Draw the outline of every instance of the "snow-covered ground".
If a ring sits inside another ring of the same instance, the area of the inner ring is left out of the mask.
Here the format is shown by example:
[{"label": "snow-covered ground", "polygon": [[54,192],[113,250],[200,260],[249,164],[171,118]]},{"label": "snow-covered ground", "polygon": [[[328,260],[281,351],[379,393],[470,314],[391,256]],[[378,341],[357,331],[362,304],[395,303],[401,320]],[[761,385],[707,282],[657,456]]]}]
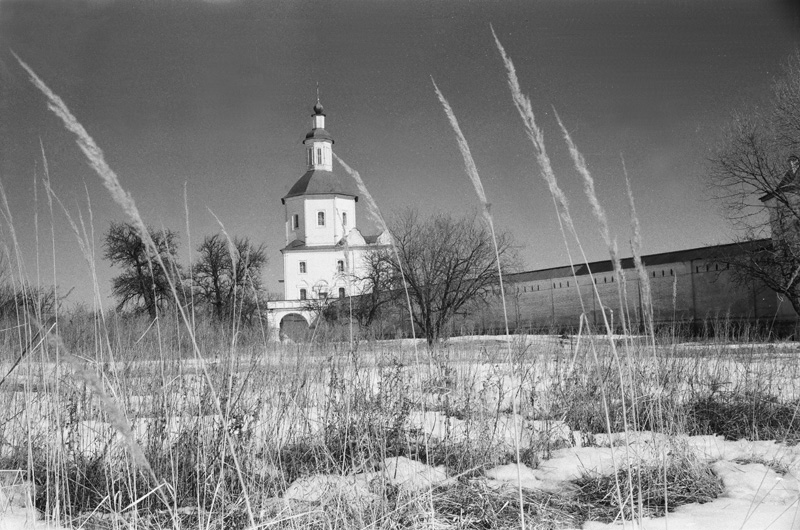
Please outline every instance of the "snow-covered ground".
[{"label": "snow-covered ground", "polygon": [[[582,528],[586,530],[611,530],[621,528],[648,530],[698,530],[702,529],[787,530],[800,528],[800,447],[791,447],[768,441],[726,441],[717,436],[698,436],[669,439],[649,433],[631,433],[611,436],[597,435],[594,440],[597,446],[585,447],[575,446],[557,450],[536,468],[507,464],[486,470],[483,477],[470,479],[483,482],[490,488],[516,488],[520,479],[522,488],[568,495],[574,490],[573,481],[584,474],[609,475],[629,464],[656,464],[666,452],[682,451],[682,457],[709,464],[724,486],[723,492],[716,500],[703,504],[689,504],[679,507],[665,517],[614,523],[586,522]],[[346,499],[352,502],[371,502],[377,499],[371,483],[383,480],[410,493],[423,493],[432,487],[449,487],[456,479],[447,475],[444,467],[431,467],[403,457],[387,458],[376,470],[348,476],[315,475],[299,479],[289,486],[280,501],[307,509],[333,498]],[[0,527],[4,530],[59,530],[57,526],[43,522],[32,508],[28,490],[16,486],[0,492]],[[435,431],[437,417],[417,418]],[[505,425],[503,436],[511,437],[512,425]],[[555,436],[564,436],[563,428],[557,429]]]},{"label": "snow-covered ground", "polygon": [[[574,480],[586,473],[608,476],[627,465],[655,464],[677,455],[708,465],[723,483],[723,493],[710,503],[682,505],[664,517],[621,523],[586,522],[583,529],[602,530],[621,528],[663,530],[726,529],[800,529],[800,449],[772,442],[727,441],[715,436],[671,437],[642,433],[586,436],[557,421],[535,421],[531,417],[499,412],[492,419],[492,441],[510,453],[518,440],[521,447],[533,447],[546,438],[556,448],[534,468],[510,464],[494,467],[473,479],[490,488],[522,488],[566,495],[574,494]],[[545,406],[551,382],[544,374],[560,374],[573,369],[577,344],[576,336],[565,339],[557,336],[513,337],[518,351],[520,344],[546,354],[537,360],[537,379],[518,371],[508,358],[479,362],[466,359],[482,348],[500,350],[507,338],[500,336],[460,337],[447,340],[455,350],[470,348],[464,360],[453,359],[445,375],[458,381],[459,392],[482,399],[498,411],[512,411],[513,390],[524,387],[537,396],[537,407]],[[737,381],[760,380],[761,370],[767,371],[776,396],[796,399],[797,363],[783,362],[800,350],[798,343],[736,345],[683,343],[671,346],[670,366],[696,374],[699,369],[715,374],[715,380],[732,387]],[[401,457],[384,459],[377,467],[350,476],[318,475],[302,477],[289,486],[281,498],[268,501],[306,508],[318,507],[331,498],[372,502],[376,500],[375,482],[388,483],[411,494],[424,494],[430,487],[447,488],[457,480],[442,467],[432,467]],[[280,446],[317,435],[325,428],[328,381],[325,377],[309,380],[306,387],[308,402],[283,405],[275,411],[264,409],[250,427],[255,440]],[[182,390],[170,396],[170,412],[164,427],[169,439],[191,424],[202,430],[217,430],[223,419],[209,411],[199,412],[198,360],[182,362]],[[68,438],[80,440],[80,450],[87,455],[127,450],[110,425],[95,419],[83,419],[59,430],[52,421],[42,418],[35,425],[46,444],[63,445]],[[57,530],[58,526],[42,521],[33,508],[28,487],[0,483],[0,530]],[[434,406],[409,411],[405,427],[426,434],[431,440],[470,441],[481,425],[446,416]],[[358,374],[360,388],[377,393],[385,385],[396,382],[432,380],[430,371],[423,374],[417,365],[398,363],[396,373],[377,362],[364,366]],[[133,433],[140,443],[147,443],[147,416],[153,409],[153,393],[138,392],[125,395],[124,402],[133,419]],[[458,405],[458,396],[442,382],[441,387],[420,396],[435,405],[440,392],[448,392],[451,407]],[[47,393],[17,391],[6,394],[9,403],[24,404]],[[127,365],[128,370],[143,370],[137,377],[145,379],[150,360]],[[409,351],[410,339],[376,345]],[[7,429],[28,429],[21,417],[8,421]],[[700,362],[690,356],[712,347],[714,354]],[[54,366],[38,366],[40,380],[49,379]],[[16,371],[23,382],[26,367],[21,365]],[[261,389],[266,403],[272,390]],[[671,382],[679,391],[686,381]],[[342,377],[352,376],[344,369]]]},{"label": "snow-covered ground", "polygon": [[[706,530],[711,529],[770,530],[788,530],[800,528],[800,449],[770,442],[727,441],[715,436],[695,436],[671,441],[645,433],[634,433],[627,437],[617,435],[614,447],[572,447],[555,451],[551,458],[533,470],[523,465],[507,464],[484,471],[484,476],[473,480],[482,481],[491,488],[517,488],[519,483],[525,489],[570,495],[574,488],[573,481],[586,473],[608,476],[628,463],[653,463],[661,458],[659,444],[677,441],[686,452],[683,457],[696,458],[699,463],[709,463],[723,484],[723,492],[716,500],[702,504],[694,503],[681,506],[663,517],[613,523],[587,522],[581,527],[585,530],[609,530],[625,528],[647,530]],[[311,504],[324,504],[327,500],[344,498],[354,502],[371,501],[375,495],[369,483],[381,479],[408,492],[423,492],[432,487],[446,487],[453,482],[453,477],[447,477],[443,467],[430,467],[403,457],[385,459],[378,471],[347,476],[318,475],[299,479],[289,487],[282,499],[307,510]]]}]

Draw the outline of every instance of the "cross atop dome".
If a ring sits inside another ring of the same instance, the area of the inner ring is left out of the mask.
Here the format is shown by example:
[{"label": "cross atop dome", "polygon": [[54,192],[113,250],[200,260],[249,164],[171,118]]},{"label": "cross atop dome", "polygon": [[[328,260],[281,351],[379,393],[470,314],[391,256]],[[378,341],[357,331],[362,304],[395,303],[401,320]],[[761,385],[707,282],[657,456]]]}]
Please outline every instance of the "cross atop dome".
[{"label": "cross atop dome", "polygon": [[320,102],[319,88],[319,84],[317,81],[316,90],[316,103],[314,107],[315,116],[316,115],[320,115],[324,116],[323,109],[323,108]]},{"label": "cross atop dome", "polygon": [[[325,130],[325,118],[326,116],[323,111],[323,108],[318,97],[316,104],[313,106],[314,113],[312,116],[312,130],[306,135],[304,143],[309,147],[309,140],[315,141],[316,140],[325,141],[329,142],[328,147],[328,151],[330,151],[330,145],[334,143],[332,138],[329,133]],[[311,169],[311,165],[312,159],[309,159],[309,169]],[[319,147],[321,146],[315,145],[314,147]]]},{"label": "cross atop dome", "polygon": [[317,99],[312,116],[312,129],[307,133],[303,142],[306,149],[306,159],[307,165],[305,174],[294,184],[287,195],[283,197],[283,201],[292,197],[314,195],[337,195],[351,197],[358,201],[356,193],[333,173],[333,159],[332,146],[334,142],[332,137],[325,129],[325,115],[319,99]]}]

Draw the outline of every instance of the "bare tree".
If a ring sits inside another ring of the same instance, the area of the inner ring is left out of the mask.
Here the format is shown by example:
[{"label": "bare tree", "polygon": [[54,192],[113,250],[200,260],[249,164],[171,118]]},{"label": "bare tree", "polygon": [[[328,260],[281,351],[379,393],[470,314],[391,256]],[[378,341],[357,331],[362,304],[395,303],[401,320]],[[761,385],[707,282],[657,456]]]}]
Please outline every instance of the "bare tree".
[{"label": "bare tree", "polygon": [[21,313],[29,313],[41,320],[56,313],[69,293],[56,297],[56,291],[52,287],[38,286],[27,284],[16,286],[9,282],[1,282],[0,287],[0,319],[18,319]]},{"label": "bare tree", "polygon": [[[130,307],[138,311],[146,311],[152,319],[156,317],[158,308],[168,305],[174,301],[169,284],[169,279],[178,284],[181,280],[181,269],[176,259],[177,255],[178,235],[168,229],[158,230],[147,228],[155,248],[148,248],[133,224],[112,222],[105,238],[104,244],[105,250],[104,257],[114,265],[122,266],[123,272],[112,279],[112,292],[118,301],[118,309]],[[165,268],[155,258],[159,254]]]},{"label": "bare tree", "polygon": [[[422,221],[414,210],[408,210],[396,218],[389,228],[397,253],[390,249],[379,250],[371,261],[375,278],[391,279],[391,290],[395,295],[395,300],[405,300],[402,281],[404,275],[411,301],[413,321],[423,332],[429,345],[438,340],[452,318],[468,308],[470,303],[483,299],[497,285],[498,277],[497,260],[491,233],[474,214],[461,218],[440,214]],[[504,232],[498,235],[498,253],[503,270],[510,270],[517,265],[516,253],[509,234]]]},{"label": "bare tree", "polygon": [[363,328],[367,328],[383,317],[385,308],[395,305],[399,294],[397,282],[394,277],[393,268],[391,261],[383,250],[367,253],[364,257],[363,276],[354,275],[355,282],[361,286],[362,294],[353,297],[347,302],[352,304],[352,318]]},{"label": "bare tree", "polygon": [[201,256],[193,267],[193,281],[198,289],[200,300],[206,303],[210,306],[215,317],[221,320],[236,314],[248,321],[254,315],[262,298],[261,287],[261,271],[268,261],[264,245],[254,246],[249,239],[235,237],[230,241],[219,233],[205,238],[197,249]]},{"label": "bare tree", "polygon": [[739,252],[719,258],[731,264],[740,282],[747,283],[757,280],[776,292],[787,297],[796,312],[800,313],[800,172],[790,158],[800,150],[800,49],[786,63],[781,77],[773,83],[769,99],[760,108],[749,113],[734,116],[727,128],[723,140],[712,154],[709,165],[712,195],[720,202],[724,215],[738,232]]}]

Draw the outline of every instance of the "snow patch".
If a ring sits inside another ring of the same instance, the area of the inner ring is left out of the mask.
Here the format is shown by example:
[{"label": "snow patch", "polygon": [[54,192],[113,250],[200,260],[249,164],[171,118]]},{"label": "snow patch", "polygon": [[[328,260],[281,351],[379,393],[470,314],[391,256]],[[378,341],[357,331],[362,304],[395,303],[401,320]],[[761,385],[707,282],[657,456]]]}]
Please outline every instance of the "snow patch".
[{"label": "snow patch", "polygon": [[368,502],[377,499],[377,495],[371,491],[370,485],[371,480],[375,478],[376,474],[361,474],[348,476],[336,475],[314,475],[297,479],[289,487],[283,495],[283,499],[297,501],[313,503],[324,503],[341,499],[351,503]]},{"label": "snow patch", "polygon": [[401,456],[386,459],[382,462],[381,467],[389,483],[409,492],[413,492],[422,490],[439,485],[448,485],[456,482],[452,479],[448,479],[444,466],[434,467]]}]

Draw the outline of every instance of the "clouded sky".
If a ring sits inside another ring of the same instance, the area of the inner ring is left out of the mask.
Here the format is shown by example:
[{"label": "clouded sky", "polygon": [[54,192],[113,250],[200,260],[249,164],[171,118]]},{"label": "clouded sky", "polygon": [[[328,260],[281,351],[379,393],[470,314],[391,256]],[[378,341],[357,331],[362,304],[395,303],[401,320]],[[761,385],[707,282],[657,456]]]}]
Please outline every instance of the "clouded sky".
[{"label": "clouded sky", "polygon": [[[705,188],[704,163],[732,112],[762,101],[786,57],[800,45],[800,12],[795,1],[705,0],[336,1],[180,1],[160,2],[3,0],[0,4],[0,172],[29,279],[36,281],[37,262],[45,283],[52,283],[51,224],[43,189],[33,183],[43,175],[40,139],[48,160],[54,190],[70,211],[95,229],[100,290],[107,298],[114,271],[102,259],[102,235],[112,220],[125,220],[74,143],[12,55],[13,49],[65,102],[101,147],[150,225],[179,231],[185,261],[202,237],[220,231],[214,213],[229,232],[266,244],[271,262],[265,273],[268,287],[279,292],[284,236],[282,197],[306,169],[302,143],[319,86],[335,151],[361,174],[385,214],[412,205],[425,214],[441,210],[460,214],[478,205],[452,133],[432,87],[431,76],[449,100],[469,142],[499,226],[514,232],[526,269],[564,265],[567,259],[552,203],[511,100],[503,68],[491,34],[491,23],[516,66],[522,87],[531,99],[560,183],[568,194],[589,260],[608,258],[552,113],[555,108],[585,156],[624,255],[630,235],[621,157],[625,158],[642,224],[645,252],[652,253],[725,242],[733,237]],[[88,269],[62,212],[54,212],[57,281],[63,291],[75,287],[69,301],[91,301]],[[8,222],[2,222],[3,241],[12,247]],[[362,213],[359,222],[365,233],[375,233]],[[187,231],[183,188],[187,189],[189,226]]]}]

